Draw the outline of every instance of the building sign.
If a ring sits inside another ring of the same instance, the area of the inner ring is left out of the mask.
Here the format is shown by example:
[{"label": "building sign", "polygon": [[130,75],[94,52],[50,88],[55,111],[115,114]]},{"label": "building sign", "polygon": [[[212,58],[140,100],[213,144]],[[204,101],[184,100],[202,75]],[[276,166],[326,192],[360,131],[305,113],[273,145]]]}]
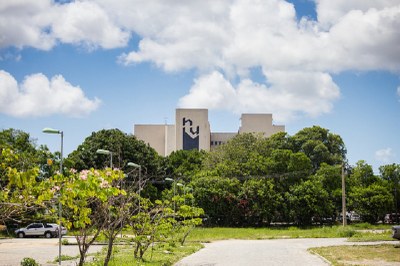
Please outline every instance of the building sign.
[{"label": "building sign", "polygon": [[193,125],[193,121],[190,119],[186,119],[184,116],[183,121],[183,150],[190,150],[195,149],[199,150],[199,135],[200,131],[199,126],[195,126]]}]

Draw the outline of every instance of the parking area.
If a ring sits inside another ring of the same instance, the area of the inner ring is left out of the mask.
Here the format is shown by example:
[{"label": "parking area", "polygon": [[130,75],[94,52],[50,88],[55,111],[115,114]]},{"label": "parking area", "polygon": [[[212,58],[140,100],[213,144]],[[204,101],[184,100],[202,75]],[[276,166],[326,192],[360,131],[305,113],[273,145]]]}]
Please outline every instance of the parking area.
[{"label": "parking area", "polygon": [[[0,239],[0,266],[14,266],[19,265],[23,258],[28,257],[35,259],[39,263],[44,266],[49,265],[57,265],[58,263],[53,261],[58,257],[59,249],[59,245],[58,238],[47,239],[45,238],[24,238],[22,239],[15,238],[11,239]],[[77,245],[62,245],[62,255],[75,256],[79,255],[79,249]],[[90,248],[89,253],[93,253],[101,250],[104,245],[95,245]],[[75,238],[71,236],[64,236],[63,239],[67,239],[69,243],[76,243]],[[69,262],[63,262],[62,265],[77,265],[71,261]]]}]

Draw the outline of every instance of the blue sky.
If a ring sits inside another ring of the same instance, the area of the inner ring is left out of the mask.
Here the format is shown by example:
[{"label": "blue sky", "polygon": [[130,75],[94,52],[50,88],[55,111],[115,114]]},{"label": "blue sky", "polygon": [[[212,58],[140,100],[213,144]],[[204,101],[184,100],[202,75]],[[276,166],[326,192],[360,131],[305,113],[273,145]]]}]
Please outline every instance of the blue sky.
[{"label": "blue sky", "polygon": [[151,124],[174,123],[175,107],[208,108],[212,132],[235,132],[240,127],[240,113],[272,113],[276,124],[284,124],[288,133],[292,135],[302,128],[319,125],[341,136],[346,144],[349,162],[354,165],[358,160],[364,160],[377,170],[380,165],[400,162],[400,144],[398,136],[400,131],[400,29],[400,3],[396,0],[331,0],[197,1],[130,1],[124,0],[72,1],[27,0],[23,1],[6,1],[0,4],[0,129],[14,128],[26,131],[40,144],[47,144],[52,151],[59,150],[59,137],[41,133],[44,126],[64,130],[65,154],[70,153],[93,132],[102,129],[118,128],[127,133],[132,133],[134,124]]}]

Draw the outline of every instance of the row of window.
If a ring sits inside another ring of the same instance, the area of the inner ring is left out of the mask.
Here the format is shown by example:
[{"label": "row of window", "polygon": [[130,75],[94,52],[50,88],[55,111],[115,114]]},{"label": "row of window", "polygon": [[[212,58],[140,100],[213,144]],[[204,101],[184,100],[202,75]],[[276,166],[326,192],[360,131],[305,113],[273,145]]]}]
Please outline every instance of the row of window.
[{"label": "row of window", "polygon": [[211,141],[210,145],[211,143],[211,146],[216,146],[224,144],[224,142],[222,141]]}]

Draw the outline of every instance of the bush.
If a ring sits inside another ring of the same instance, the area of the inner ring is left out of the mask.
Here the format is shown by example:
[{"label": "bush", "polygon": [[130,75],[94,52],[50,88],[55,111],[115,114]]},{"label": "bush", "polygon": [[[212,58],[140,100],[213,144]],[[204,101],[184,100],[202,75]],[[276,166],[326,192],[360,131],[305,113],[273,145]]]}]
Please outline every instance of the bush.
[{"label": "bush", "polygon": [[39,266],[39,262],[38,264],[33,258],[29,258],[28,257],[24,258],[23,259],[21,262],[21,266]]},{"label": "bush", "polygon": [[357,232],[353,229],[351,229],[346,227],[342,227],[338,229],[338,234],[340,237],[344,237],[348,238],[354,236],[356,233]]}]

